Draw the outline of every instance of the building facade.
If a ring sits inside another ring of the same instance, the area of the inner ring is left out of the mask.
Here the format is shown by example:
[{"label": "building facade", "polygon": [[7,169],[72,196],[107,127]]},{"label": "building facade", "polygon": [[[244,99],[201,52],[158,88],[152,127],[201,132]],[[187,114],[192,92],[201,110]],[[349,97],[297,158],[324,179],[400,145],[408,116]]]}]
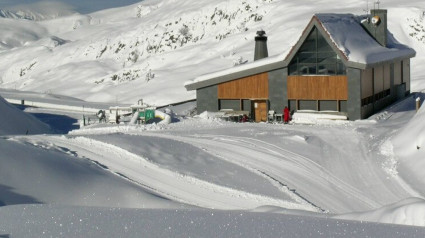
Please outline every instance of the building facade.
[{"label": "building facade", "polygon": [[280,113],[286,105],[293,111],[305,110],[322,111],[344,114],[351,120],[364,119],[410,93],[410,59],[416,55],[414,50],[397,42],[387,30],[387,10],[372,10],[370,16],[359,17],[349,14],[315,14],[307,26],[298,41],[287,55],[280,55],[273,57],[267,57],[267,39],[262,31],[256,38],[255,52],[262,52],[261,55],[255,55],[255,62],[208,75],[204,75],[185,85],[188,90],[196,90],[198,114],[204,111],[218,111],[222,109],[228,109],[249,111],[252,118],[258,122],[267,120],[267,114],[270,109]]}]

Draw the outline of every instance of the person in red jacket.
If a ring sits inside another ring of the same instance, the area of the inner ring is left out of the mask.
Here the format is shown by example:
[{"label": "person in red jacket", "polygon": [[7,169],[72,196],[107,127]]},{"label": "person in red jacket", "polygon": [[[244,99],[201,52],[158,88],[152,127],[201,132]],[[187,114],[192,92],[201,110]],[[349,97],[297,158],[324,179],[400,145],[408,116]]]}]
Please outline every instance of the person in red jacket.
[{"label": "person in red jacket", "polygon": [[288,107],[286,105],[283,111],[284,117],[284,123],[287,124],[289,122],[290,118],[290,112]]}]

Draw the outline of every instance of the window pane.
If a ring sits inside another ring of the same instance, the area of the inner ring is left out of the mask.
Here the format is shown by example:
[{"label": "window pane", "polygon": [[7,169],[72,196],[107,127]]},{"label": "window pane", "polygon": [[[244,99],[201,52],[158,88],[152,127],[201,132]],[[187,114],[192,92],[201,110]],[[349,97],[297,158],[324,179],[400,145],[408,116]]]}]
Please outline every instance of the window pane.
[{"label": "window pane", "polygon": [[303,75],[316,74],[316,64],[299,64],[299,66],[300,74]]},{"label": "window pane", "polygon": [[316,28],[314,28],[301,47],[299,51],[300,52],[316,52],[316,34],[317,36],[316,30],[317,32]]},{"label": "window pane", "polygon": [[343,64],[341,60],[338,60],[337,67],[337,74],[340,75],[345,75],[346,73],[346,68],[344,64]]},{"label": "window pane", "polygon": [[318,63],[325,64],[336,64],[337,56],[336,58],[336,53],[332,52],[321,52],[319,53],[318,54]]},{"label": "window pane", "polygon": [[330,45],[326,42],[325,38],[319,34],[318,33],[319,37],[318,35],[318,42],[317,40],[318,47],[317,51],[320,52],[333,52],[333,50]]},{"label": "window pane", "polygon": [[298,55],[299,59],[299,63],[316,63],[316,53],[306,53],[300,52]]},{"label": "window pane", "polygon": [[337,65],[335,64],[319,64],[318,66],[319,70],[318,68],[318,74],[323,75],[335,75],[336,73],[336,69]]},{"label": "window pane", "polygon": [[327,43],[325,38],[320,34],[316,28],[313,29],[302,45],[300,49],[294,57],[288,68],[289,71],[289,75],[309,75],[313,74],[328,75],[346,75],[346,69],[342,61],[333,50],[331,46]]},{"label": "window pane", "polygon": [[297,67],[298,65],[296,62],[289,65],[289,75],[298,75]]}]

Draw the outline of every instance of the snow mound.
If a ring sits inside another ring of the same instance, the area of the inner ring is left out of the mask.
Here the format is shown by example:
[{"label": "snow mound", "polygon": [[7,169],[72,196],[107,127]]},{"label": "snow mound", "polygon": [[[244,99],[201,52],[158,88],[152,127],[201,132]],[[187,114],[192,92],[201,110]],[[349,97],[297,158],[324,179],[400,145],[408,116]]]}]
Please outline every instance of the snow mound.
[{"label": "snow mound", "polygon": [[319,113],[304,111],[298,111],[293,114],[292,121],[293,123],[302,124],[332,124],[339,123],[341,124],[348,123],[347,118],[347,116],[343,115],[338,115],[330,113]]},{"label": "snow mound", "polygon": [[7,135],[30,134],[38,134],[51,133],[52,131],[49,126],[43,123],[31,115],[26,113],[11,105],[7,102],[0,96],[0,135]]},{"label": "snow mound", "polygon": [[[392,140],[396,154],[401,158],[408,160],[415,160],[420,159],[425,157],[425,153],[424,149],[425,143],[425,125],[423,122],[425,119],[425,108],[423,105],[413,118],[409,122]],[[406,138],[411,138],[407,141]]]},{"label": "snow mound", "polygon": [[398,224],[403,225],[421,226],[425,226],[425,200],[418,198],[409,198],[399,202],[389,205],[383,207],[376,210],[365,212],[347,214],[334,217],[340,219],[359,220],[373,222]]}]

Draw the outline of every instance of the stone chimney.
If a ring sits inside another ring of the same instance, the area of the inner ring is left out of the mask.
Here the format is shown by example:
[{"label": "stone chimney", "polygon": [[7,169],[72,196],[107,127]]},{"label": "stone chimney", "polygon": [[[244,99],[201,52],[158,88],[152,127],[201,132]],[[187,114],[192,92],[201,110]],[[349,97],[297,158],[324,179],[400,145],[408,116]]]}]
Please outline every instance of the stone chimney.
[{"label": "stone chimney", "polygon": [[367,30],[370,35],[381,45],[385,47],[387,47],[387,10],[383,9],[373,9],[370,16],[367,20],[363,21],[362,22],[363,27]]},{"label": "stone chimney", "polygon": [[255,38],[255,46],[254,61],[256,61],[256,60],[268,57],[267,41],[267,37],[265,31],[261,30],[262,31],[257,31],[257,35]]}]

